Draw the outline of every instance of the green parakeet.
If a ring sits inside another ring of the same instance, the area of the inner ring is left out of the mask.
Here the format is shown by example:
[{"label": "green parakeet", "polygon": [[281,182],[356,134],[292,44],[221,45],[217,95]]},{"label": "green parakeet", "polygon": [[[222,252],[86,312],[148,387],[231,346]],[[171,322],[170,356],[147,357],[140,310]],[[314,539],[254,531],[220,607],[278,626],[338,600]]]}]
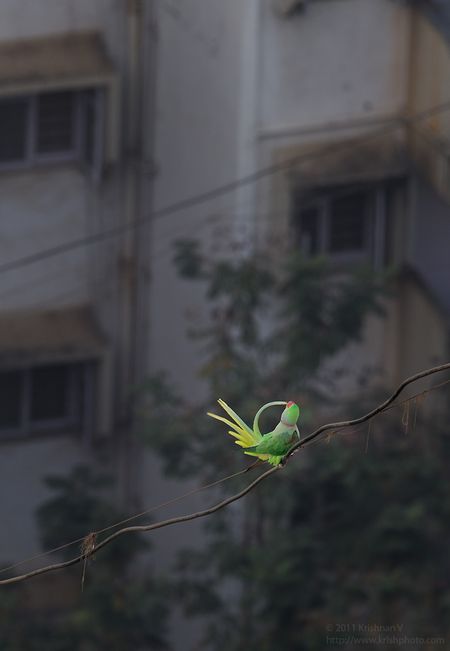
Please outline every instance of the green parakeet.
[{"label": "green parakeet", "polygon": [[[228,432],[236,439],[235,443],[244,449],[245,454],[256,457],[275,466],[282,464],[284,458],[292,446],[300,437],[297,422],[300,410],[297,404],[293,402],[277,401],[267,403],[260,408],[256,414],[253,423],[253,428],[249,427],[223,400],[219,399],[218,402],[231,418],[231,421],[221,416],[208,412],[208,415],[229,425],[233,429]],[[285,405],[280,421],[273,431],[263,435],[259,428],[259,417],[264,410],[274,405]]]}]

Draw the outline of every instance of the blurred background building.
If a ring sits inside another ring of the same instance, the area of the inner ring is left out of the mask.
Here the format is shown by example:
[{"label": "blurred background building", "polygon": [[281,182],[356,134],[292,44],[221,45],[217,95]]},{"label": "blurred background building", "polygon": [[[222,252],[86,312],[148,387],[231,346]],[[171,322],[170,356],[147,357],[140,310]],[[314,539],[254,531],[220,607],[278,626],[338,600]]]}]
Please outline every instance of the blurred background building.
[{"label": "blurred background building", "polygon": [[[32,513],[42,497],[42,477],[50,471],[64,472],[99,447],[114,448],[123,492],[127,491],[125,439],[129,421],[128,399],[136,374],[136,361],[142,353],[136,327],[138,311],[142,311],[141,285],[147,283],[148,243],[144,259],[138,249],[144,247],[145,225],[139,231],[139,243],[135,227],[146,190],[142,186],[144,160],[141,115],[151,124],[142,76],[151,75],[143,37],[143,17],[138,3],[51,2],[43,4],[6,2],[1,5],[1,130],[0,139],[2,214],[1,256],[5,273],[1,282],[2,303],[1,382],[2,391],[1,426],[4,445],[1,457],[2,475],[11,496],[2,504],[11,539],[2,542],[1,556],[11,558],[11,540],[15,540],[13,554],[22,555],[35,535]],[[105,239],[104,234],[114,230],[121,235]],[[44,252],[62,247],[57,256]],[[43,252],[42,259],[33,262],[33,256]],[[14,517],[17,512],[24,514],[19,523]]]},{"label": "blurred background building", "polygon": [[450,13],[445,2],[376,0],[108,0],[3,0],[0,6],[0,430],[1,520],[9,533],[0,539],[0,558],[14,562],[38,550],[33,513],[46,494],[41,480],[51,472],[64,473],[82,460],[97,459],[119,478],[117,499],[130,508],[165,490],[149,452],[145,458],[132,436],[133,394],[147,375],[164,368],[185,395],[201,396],[202,384],[196,375],[200,351],[186,334],[186,324],[204,318],[203,296],[178,277],[172,265],[172,243],[181,237],[198,236],[212,254],[231,243],[238,256],[270,242],[273,256],[286,241],[309,255],[325,254],[341,273],[364,260],[380,271],[394,268],[398,293],[386,302],[386,318],[370,317],[364,341],[349,350],[357,374],[375,368],[391,386],[408,374],[447,359],[450,298],[449,216],[450,184]]}]

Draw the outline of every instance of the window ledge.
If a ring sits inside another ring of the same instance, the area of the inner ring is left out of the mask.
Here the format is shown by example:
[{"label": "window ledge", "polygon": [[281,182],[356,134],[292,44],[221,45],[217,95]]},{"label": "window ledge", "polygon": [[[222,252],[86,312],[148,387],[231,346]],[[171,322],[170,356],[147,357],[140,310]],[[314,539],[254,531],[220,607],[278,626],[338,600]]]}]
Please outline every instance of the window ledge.
[{"label": "window ledge", "polygon": [[29,39],[22,39],[0,43],[0,94],[5,95],[61,87],[83,87],[109,83],[116,76],[98,32],[74,32],[65,34]]},{"label": "window ledge", "polygon": [[[5,179],[12,178],[41,177],[50,176],[56,174],[72,174],[80,178],[84,178],[88,175],[86,169],[86,165],[79,160],[69,160],[58,161],[47,161],[34,165],[19,165],[12,167],[9,165],[0,166],[0,183]],[[107,172],[103,170],[103,175]]]},{"label": "window ledge", "polygon": [[9,432],[5,431],[0,433],[0,446],[5,445],[20,445],[24,443],[37,443],[44,442],[48,440],[55,440],[59,441],[63,440],[70,441],[81,441],[85,435],[81,430],[73,431],[67,428],[55,429],[51,429],[33,430],[24,434],[21,432]]},{"label": "window ledge", "polygon": [[4,313],[0,322],[0,367],[4,368],[11,367],[16,368],[43,361],[83,360],[101,356],[106,351],[106,343],[98,329],[88,308],[81,307],[70,309],[32,312]]}]

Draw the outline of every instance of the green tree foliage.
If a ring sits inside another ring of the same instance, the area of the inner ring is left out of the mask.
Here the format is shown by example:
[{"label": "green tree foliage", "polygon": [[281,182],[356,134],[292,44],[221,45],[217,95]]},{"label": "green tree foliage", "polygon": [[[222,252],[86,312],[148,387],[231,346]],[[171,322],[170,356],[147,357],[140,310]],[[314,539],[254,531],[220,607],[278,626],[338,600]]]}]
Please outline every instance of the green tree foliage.
[{"label": "green tree foliage", "polygon": [[[433,454],[422,455],[418,431],[406,437],[400,427],[384,419],[383,431],[373,429],[367,454],[364,438],[342,436],[304,450],[282,472],[228,510],[216,514],[205,523],[205,548],[184,550],[177,563],[177,586],[189,614],[206,617],[204,648],[233,651],[270,651],[325,648],[327,635],[343,636],[337,624],[399,626],[404,634],[423,636],[448,633],[450,598],[450,562],[448,555],[450,487],[446,474],[450,455],[449,438],[435,427],[426,434],[434,438],[437,448]],[[350,406],[333,401],[333,388],[345,369],[331,377],[320,378],[320,365],[360,337],[365,317],[371,310],[380,313],[381,282],[366,270],[333,278],[324,260],[306,261],[296,256],[284,260],[284,267],[273,274],[262,258],[206,263],[194,242],[184,242],[178,248],[176,261],[185,277],[202,282],[211,306],[210,327],[198,333],[207,353],[201,372],[209,381],[212,401],[197,408],[183,403],[162,377],[151,379],[146,386],[148,440],[160,453],[168,472],[178,477],[195,477],[201,482],[219,478],[235,471],[247,461],[223,429],[204,415],[217,397],[222,397],[249,423],[260,404],[275,399],[294,399],[302,406],[300,430],[309,429],[322,406],[348,418]],[[221,490],[231,493],[236,486],[228,481]],[[364,648],[386,648],[382,642],[373,642]],[[266,432],[274,424],[266,417]]]},{"label": "green tree foliage", "polygon": [[[137,554],[149,545],[140,537],[120,538],[87,563],[84,591],[81,592],[82,565],[64,571],[70,582],[61,584],[61,589],[70,592],[69,599],[66,594],[55,595],[49,608],[26,608],[27,590],[33,589],[32,583],[4,589],[0,597],[0,648],[4,651],[96,651],[121,651],[128,649],[147,651],[168,649],[166,638],[168,585],[147,570],[143,575],[132,570]],[[125,517],[108,499],[112,486],[110,480],[95,473],[86,466],[78,466],[69,476],[49,477],[47,483],[53,494],[38,510],[37,516],[42,536],[43,549],[53,548],[75,539],[85,536],[87,532],[99,529]],[[61,550],[60,555],[64,558],[71,558],[80,552],[76,546]],[[43,589],[39,584],[40,579],[34,579],[36,594]]]},{"label": "green tree foliage", "polygon": [[[196,241],[179,242],[175,257],[180,273],[185,277],[203,284],[211,308],[209,326],[191,332],[201,342],[205,360],[199,371],[208,381],[211,391],[211,401],[220,396],[249,421],[261,404],[284,396],[301,402],[303,409],[303,426],[308,418],[308,404],[323,392],[324,383],[318,383],[317,373],[320,363],[360,337],[364,315],[370,310],[380,311],[381,281],[363,269],[354,274],[333,279],[324,260],[306,261],[297,256],[285,258],[283,267],[278,266],[276,272],[271,271],[263,257],[237,261],[219,260],[210,265],[201,255]],[[162,453],[166,472],[178,477],[201,474],[216,479],[218,469],[236,468],[236,451],[224,435],[210,436],[216,427],[204,414],[211,404],[196,406],[185,404],[169,385],[163,375],[149,379],[142,388],[150,443]],[[332,394],[328,392],[328,401],[332,402]],[[350,309],[352,318],[345,316]]]}]

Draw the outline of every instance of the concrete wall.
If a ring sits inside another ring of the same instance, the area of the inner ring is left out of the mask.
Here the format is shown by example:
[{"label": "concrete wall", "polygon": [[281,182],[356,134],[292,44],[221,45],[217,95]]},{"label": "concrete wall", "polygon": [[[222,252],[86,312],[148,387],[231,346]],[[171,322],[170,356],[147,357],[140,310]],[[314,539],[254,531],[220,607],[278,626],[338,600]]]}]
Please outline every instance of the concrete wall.
[{"label": "concrete wall", "polygon": [[[157,54],[156,117],[154,204],[156,211],[226,183],[238,175],[239,155],[241,73],[244,24],[241,20],[245,4],[237,0],[212,0],[207,3],[201,0],[158,2],[158,50]],[[151,267],[151,344],[149,356],[151,370],[164,368],[184,392],[193,395],[202,389],[195,377],[200,362],[198,350],[186,337],[187,315],[202,320],[206,314],[201,299],[202,291],[178,279],[172,264],[172,244],[176,239],[199,236],[211,258],[218,253],[232,233],[236,210],[236,197],[230,193],[222,197],[154,219],[152,226]]]},{"label": "concrete wall", "polygon": [[[426,287],[412,278],[406,277],[400,281],[397,290],[396,302],[397,320],[397,339],[393,357],[396,361],[397,370],[396,379],[398,383],[404,378],[429,367],[447,362],[449,349],[448,332],[448,323],[439,307],[430,295]],[[427,384],[434,384],[436,380],[427,380]]]},{"label": "concrete wall", "polygon": [[0,542],[0,562],[1,566],[28,558],[42,551],[39,542],[36,529],[35,510],[49,494],[42,480],[49,475],[65,475],[75,464],[90,458],[83,455],[82,448],[72,436],[61,436],[22,441],[15,443],[1,443],[0,464],[3,498],[1,502],[0,515],[4,523],[4,533]]},{"label": "concrete wall", "polygon": [[[67,241],[84,237],[90,231],[87,188],[83,175],[75,169],[54,166],[51,170],[41,170],[18,173],[0,173],[0,218],[1,222],[0,245],[0,258],[3,265],[35,253],[61,244]],[[0,274],[0,298],[2,311],[14,311],[22,309],[40,309],[47,307],[87,303],[89,299],[89,279],[87,274],[89,251],[81,247],[63,256],[49,258],[31,266],[20,267]]]},{"label": "concrete wall", "polygon": [[435,190],[443,196],[448,203],[450,199],[450,169],[448,163],[448,143],[450,136],[450,110],[446,105],[450,100],[450,43],[439,30],[428,21],[426,17],[419,12],[413,12],[411,44],[411,67],[409,97],[409,112],[414,115],[440,105],[443,109],[431,114],[424,119],[412,126],[410,134],[411,147],[418,165],[434,186]]},{"label": "concrete wall", "polygon": [[409,12],[395,3],[385,0],[374,2],[370,0],[341,0],[337,2],[310,2],[304,11],[293,16],[282,18],[273,10],[274,0],[263,0],[260,49],[261,63],[260,85],[261,91],[261,127],[263,131],[291,127],[310,129],[315,126],[349,121],[356,119],[396,114],[404,108],[406,98],[409,30]]},{"label": "concrete wall", "polygon": [[[204,301],[203,289],[179,278],[172,264],[173,242],[181,238],[199,238],[210,258],[230,252],[230,240],[236,232],[238,202],[252,212],[251,197],[233,192],[190,208],[158,216],[158,210],[221,185],[251,170],[254,144],[254,130],[249,134],[246,109],[253,101],[244,94],[249,91],[247,80],[253,71],[246,56],[250,44],[246,36],[258,27],[250,20],[255,0],[161,0],[156,3],[158,28],[154,160],[154,207],[157,215],[151,225],[150,271],[151,275],[149,314],[150,332],[149,371],[164,369],[176,386],[189,399],[197,401],[206,389],[197,375],[201,359],[200,347],[185,334],[188,326],[206,324],[208,311]],[[160,566],[171,568],[181,546],[202,546],[203,521],[195,521],[187,529],[171,528],[163,530],[153,537]],[[186,491],[186,483],[163,481],[156,458],[148,453],[140,458],[141,494],[146,496],[144,504],[156,503]],[[175,619],[172,628],[176,649],[193,648],[197,623]],[[205,502],[183,502],[175,508],[177,513],[189,512]]]}]

